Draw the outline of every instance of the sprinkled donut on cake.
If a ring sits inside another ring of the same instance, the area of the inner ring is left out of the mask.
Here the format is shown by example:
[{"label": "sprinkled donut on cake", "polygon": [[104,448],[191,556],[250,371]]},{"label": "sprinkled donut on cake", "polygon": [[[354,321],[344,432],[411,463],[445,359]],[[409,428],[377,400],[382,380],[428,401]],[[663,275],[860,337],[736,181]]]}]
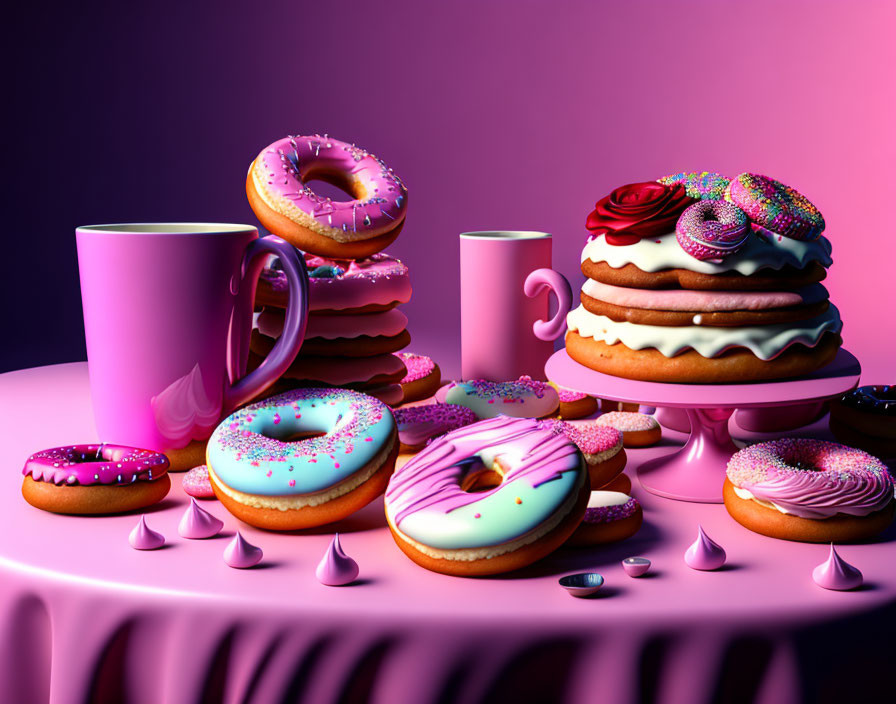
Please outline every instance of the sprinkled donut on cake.
[{"label": "sprinkled donut on cake", "polygon": [[728,178],[718,173],[706,171],[702,172],[683,172],[674,174],[658,179],[659,183],[666,185],[682,184],[686,193],[689,197],[704,200],[718,200],[723,199],[730,182]]},{"label": "sprinkled donut on cake", "polygon": [[816,206],[807,198],[795,189],[769,177],[751,173],[743,173],[731,181],[726,192],[726,199],[741,208],[752,221],[778,235],[798,240],[809,241],[817,239],[825,228],[824,218]]}]

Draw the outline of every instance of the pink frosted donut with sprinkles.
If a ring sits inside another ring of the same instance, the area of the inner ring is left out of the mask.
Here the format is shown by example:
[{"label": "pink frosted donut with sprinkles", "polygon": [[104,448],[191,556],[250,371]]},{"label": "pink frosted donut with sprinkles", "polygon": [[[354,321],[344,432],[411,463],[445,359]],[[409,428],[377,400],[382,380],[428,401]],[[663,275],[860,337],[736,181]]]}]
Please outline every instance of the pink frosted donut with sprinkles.
[{"label": "pink frosted donut with sprinkles", "polygon": [[726,199],[743,210],[755,224],[778,235],[802,241],[814,241],[820,237],[825,228],[824,218],[816,206],[807,198],[793,188],[766,176],[750,173],[743,173],[732,180],[726,191]]},{"label": "pink frosted donut with sprinkles", "polygon": [[[403,226],[407,208],[407,189],[399,177],[380,159],[359,147],[326,136],[289,136],[272,143],[259,154],[250,166],[246,187],[250,205],[258,218],[267,229],[304,251],[326,257],[357,259],[379,252],[394,241]],[[306,184],[313,179],[326,181],[346,191],[352,199],[335,201],[317,193]]]},{"label": "pink frosted donut with sprinkles", "polygon": [[676,239],[684,251],[698,260],[720,261],[742,249],[751,233],[749,221],[744,211],[729,202],[721,200],[702,200],[687,207],[678,219],[676,226]]},{"label": "pink frosted donut with sprinkles", "polygon": [[200,465],[191,469],[184,474],[182,481],[182,487],[185,493],[191,497],[204,499],[216,497],[210,483],[207,465]]},{"label": "pink frosted donut with sprinkles", "polygon": [[584,547],[620,541],[630,537],[638,531],[643,521],[643,511],[638,501],[633,497],[625,493],[613,491],[592,491],[590,496],[582,523],[568,541],[567,545]]},{"label": "pink frosted donut with sprinkles", "polygon": [[435,394],[441,383],[441,372],[437,364],[428,356],[407,352],[401,352],[396,354],[407,367],[407,375],[400,381],[405,403],[429,398]]},{"label": "pink frosted donut with sprinkles", "polygon": [[402,451],[409,452],[420,450],[433,439],[457,429],[476,422],[477,418],[473,411],[463,406],[451,404],[430,404],[407,407],[395,410],[394,414]]},{"label": "pink frosted donut with sprinkles", "polygon": [[542,426],[558,434],[563,434],[577,446],[582,453],[588,466],[592,489],[603,487],[610,483],[623,471],[628,459],[623,448],[623,436],[621,432],[611,427],[598,425],[594,422],[574,424],[559,420],[549,419],[540,422]]},{"label": "pink frosted donut with sprinkles", "polygon": [[251,525],[270,530],[293,530],[318,526],[342,519],[364,506],[382,493],[393,471],[398,450],[397,430],[391,411],[383,402],[360,392],[336,388],[306,388],[289,391],[243,407],[221,422],[208,441],[207,460],[209,478],[216,496],[233,515]]},{"label": "pink frosted donut with sprinkles", "polygon": [[24,464],[22,494],[29,504],[49,512],[80,515],[120,513],[146,507],[156,503],[166,496],[170,488],[169,461],[165,455],[154,451],[116,444],[84,444],[58,447],[39,451],[31,455]]},{"label": "pink frosted donut with sprinkles", "polygon": [[864,451],[827,441],[802,438],[786,438],[754,444],[735,453],[728,463],[723,494],[726,507],[734,519],[753,531],[776,538],[809,542],[848,542],[866,540],[887,528],[893,520],[896,503],[894,499],[894,481],[884,463]]},{"label": "pink frosted donut with sprinkles", "polygon": [[561,419],[568,420],[582,418],[590,415],[598,410],[598,404],[597,399],[587,394],[574,390],[561,387],[551,384],[557,390],[559,401],[558,414]]},{"label": "pink frosted donut with sprinkles", "polygon": [[593,422],[597,425],[614,428],[622,433],[624,447],[645,447],[659,442],[662,432],[659,424],[653,416],[636,412],[612,411],[601,415]]},{"label": "pink frosted donut with sprinkles", "polygon": [[441,402],[462,405],[472,409],[479,419],[491,418],[501,415],[522,418],[542,418],[552,414],[558,409],[560,401],[557,390],[548,383],[535,380],[528,376],[522,376],[517,381],[497,382],[478,380],[453,383],[440,390],[436,397]]}]

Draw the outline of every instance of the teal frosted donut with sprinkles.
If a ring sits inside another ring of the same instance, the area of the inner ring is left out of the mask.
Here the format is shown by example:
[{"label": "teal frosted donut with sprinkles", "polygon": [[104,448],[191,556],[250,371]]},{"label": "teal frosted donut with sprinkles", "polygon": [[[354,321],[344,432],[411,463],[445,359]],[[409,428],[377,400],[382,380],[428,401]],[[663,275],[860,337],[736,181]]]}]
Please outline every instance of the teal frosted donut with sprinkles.
[{"label": "teal frosted donut with sprinkles", "polygon": [[460,576],[476,576],[500,573],[521,568],[549,554],[569,538],[584,516],[590,486],[581,452],[565,435],[553,432],[535,420],[501,416],[457,429],[437,439],[395,472],[385,495],[385,512],[392,534],[402,551],[418,564],[433,571]]},{"label": "teal frosted donut with sprinkles", "polygon": [[814,241],[820,237],[825,228],[825,221],[817,207],[807,198],[795,189],[769,177],[751,173],[742,173],[730,182],[725,198],[742,209],[755,224],[775,234],[797,240]]},{"label": "teal frosted donut with sprinkles", "polygon": [[208,443],[207,460],[209,479],[216,496],[232,514],[249,524],[271,530],[293,530],[323,525],[344,518],[362,507],[383,492],[394,467],[398,449],[397,428],[390,409],[381,401],[360,392],[335,388],[306,388],[293,390],[244,407],[228,417],[217,427]]},{"label": "teal frosted donut with sprinkles", "polygon": [[517,381],[495,382],[483,380],[474,380],[449,384],[436,392],[436,400],[440,402],[461,405],[470,408],[480,419],[491,418],[501,415],[525,418],[543,418],[553,413],[559,408],[560,400],[557,390],[548,383],[535,380],[528,376],[522,376]]}]

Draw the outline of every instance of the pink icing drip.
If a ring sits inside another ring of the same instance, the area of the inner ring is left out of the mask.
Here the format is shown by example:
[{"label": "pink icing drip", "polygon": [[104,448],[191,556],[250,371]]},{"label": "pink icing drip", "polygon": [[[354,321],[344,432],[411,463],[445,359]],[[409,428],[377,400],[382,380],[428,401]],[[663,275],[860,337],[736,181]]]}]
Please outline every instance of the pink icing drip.
[{"label": "pink icing drip", "polygon": [[224,550],[223,555],[223,559],[228,566],[238,569],[243,569],[252,567],[259,563],[263,557],[263,552],[260,548],[249,543],[245,540],[238,530],[236,535]]},{"label": "pink icing drip", "polygon": [[886,467],[881,461],[865,452],[831,442],[799,438],[785,438],[778,440],[760,443],[743,449],[733,455],[727,466],[727,476],[734,486],[749,491],[755,499],[776,504],[789,513],[803,518],[818,519],[829,518],[839,513],[856,516],[864,516],[884,508],[894,498],[894,481]]},{"label": "pink icing drip", "polygon": [[329,586],[343,586],[349,584],[357,579],[359,572],[358,562],[345,554],[341,546],[338,533],[333,538],[325,554],[318,565],[315,573],[318,580],[323,584]]},{"label": "pink icing drip", "polygon": [[22,470],[24,476],[31,476],[34,481],[50,482],[59,485],[125,485],[138,481],[153,481],[166,474],[169,466],[168,458],[161,453],[127,446],[110,444],[91,444],[66,446],[47,449],[35,453],[28,458]]},{"label": "pink icing drip", "polygon": [[658,422],[651,416],[635,412],[613,411],[614,412],[605,413],[598,417],[594,422],[599,426],[605,426],[614,428],[622,432],[633,432],[649,430],[659,427]]},{"label": "pink icing drip", "polygon": [[402,384],[407,384],[421,379],[432,373],[435,369],[435,364],[430,357],[406,352],[396,354],[404,363],[407,369],[408,373],[401,381]]},{"label": "pink icing drip", "polygon": [[[396,174],[379,159],[366,151],[327,136],[289,136],[270,145],[256,158],[255,166],[260,177],[266,180],[268,191],[274,196],[288,200],[304,213],[314,218],[324,226],[348,233],[358,233],[354,240],[369,239],[392,229],[396,223],[405,217],[408,191]],[[359,183],[366,197],[362,200],[335,201],[316,194],[302,182],[317,171],[325,171],[343,174],[351,181]]]},{"label": "pink icing drip", "polygon": [[534,488],[559,477],[562,473],[582,468],[578,450],[565,436],[555,434],[541,427],[537,421],[499,416],[463,427],[435,440],[393,475],[386,492],[386,499],[397,526],[409,515],[430,508],[447,512],[476,502],[489,493],[469,493],[460,488],[461,481],[468,469],[471,458],[486,450],[504,445],[503,460],[509,463],[504,475],[504,484],[517,480],[525,480]]},{"label": "pink icing drip", "polygon": [[714,570],[724,565],[726,558],[726,553],[724,549],[708,537],[700,525],[698,528],[698,537],[685,553],[684,558],[686,564],[694,570]]},{"label": "pink icing drip", "polygon": [[209,478],[207,465],[200,465],[189,470],[184,476],[182,482],[182,487],[186,494],[193,497],[200,498],[214,498],[215,496]]},{"label": "pink icing drip", "polygon": [[129,535],[129,543],[132,548],[139,550],[152,550],[157,549],[165,544],[165,537],[160,533],[149,528],[146,523],[145,515],[143,515],[138,523]]},{"label": "pink icing drip", "polygon": [[771,292],[767,291],[708,291],[686,290],[650,290],[629,288],[605,284],[592,279],[587,279],[582,289],[585,294],[595,299],[618,306],[643,309],[700,312],[744,310],[764,310],[816,302],[828,299],[827,290],[820,284],[816,284],[794,291]]},{"label": "pink icing drip", "polygon": [[832,542],[828,559],[823,563],[815,567],[812,573],[812,577],[816,584],[824,589],[841,591],[857,588],[863,583],[863,576],[860,570],[843,560],[836,551]]},{"label": "pink icing drip", "polygon": [[179,536],[189,539],[205,539],[217,535],[223,527],[224,523],[204,509],[199,506],[195,499],[191,498],[189,506],[183,515],[178,527]]},{"label": "pink icing drip", "polygon": [[477,418],[473,411],[463,406],[452,404],[432,404],[421,406],[414,406],[394,411],[400,441],[404,444],[412,447],[423,444],[430,439],[439,436],[456,429],[476,422]]}]

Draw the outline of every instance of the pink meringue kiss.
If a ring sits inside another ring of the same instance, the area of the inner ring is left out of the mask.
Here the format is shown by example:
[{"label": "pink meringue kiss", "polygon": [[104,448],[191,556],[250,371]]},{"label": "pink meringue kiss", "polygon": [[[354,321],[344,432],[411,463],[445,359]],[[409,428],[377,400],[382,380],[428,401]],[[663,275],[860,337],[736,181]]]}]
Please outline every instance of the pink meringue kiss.
[{"label": "pink meringue kiss", "polygon": [[223,527],[223,522],[199,506],[195,498],[191,498],[190,506],[186,510],[178,526],[178,532],[181,537],[189,539],[203,539],[210,538],[218,534]]},{"label": "pink meringue kiss", "polygon": [[704,571],[716,570],[726,563],[726,553],[724,549],[708,537],[700,525],[698,527],[698,537],[684,554],[684,561],[692,569]]},{"label": "pink meringue kiss", "polygon": [[204,499],[207,498],[216,498],[210,483],[207,465],[200,465],[189,470],[184,476],[182,482],[182,487],[185,493],[192,497]]},{"label": "pink meringue kiss", "polygon": [[647,573],[651,566],[651,562],[649,559],[641,557],[630,557],[623,559],[622,564],[623,568],[627,575],[631,577],[640,577]]},{"label": "pink meringue kiss", "polygon": [[359,567],[356,561],[344,553],[337,533],[333,538],[324,556],[316,569],[316,577],[321,583],[327,586],[343,586],[349,584],[355,580],[359,573]]},{"label": "pink meringue kiss", "polygon": [[143,515],[138,523],[129,535],[129,543],[131,547],[137,550],[153,550],[162,547],[165,543],[165,537],[160,533],[149,528],[146,523],[145,515]]},{"label": "pink meringue kiss", "polygon": [[825,562],[815,567],[812,573],[812,577],[815,583],[824,589],[842,591],[854,589],[862,585],[863,581],[863,576],[860,570],[843,560],[835,550],[833,543],[831,543],[829,557]]},{"label": "pink meringue kiss", "polygon": [[227,546],[223,553],[224,562],[229,566],[236,569],[243,569],[250,568],[258,564],[263,559],[263,553],[262,549],[247,542],[238,530],[236,535]]}]

